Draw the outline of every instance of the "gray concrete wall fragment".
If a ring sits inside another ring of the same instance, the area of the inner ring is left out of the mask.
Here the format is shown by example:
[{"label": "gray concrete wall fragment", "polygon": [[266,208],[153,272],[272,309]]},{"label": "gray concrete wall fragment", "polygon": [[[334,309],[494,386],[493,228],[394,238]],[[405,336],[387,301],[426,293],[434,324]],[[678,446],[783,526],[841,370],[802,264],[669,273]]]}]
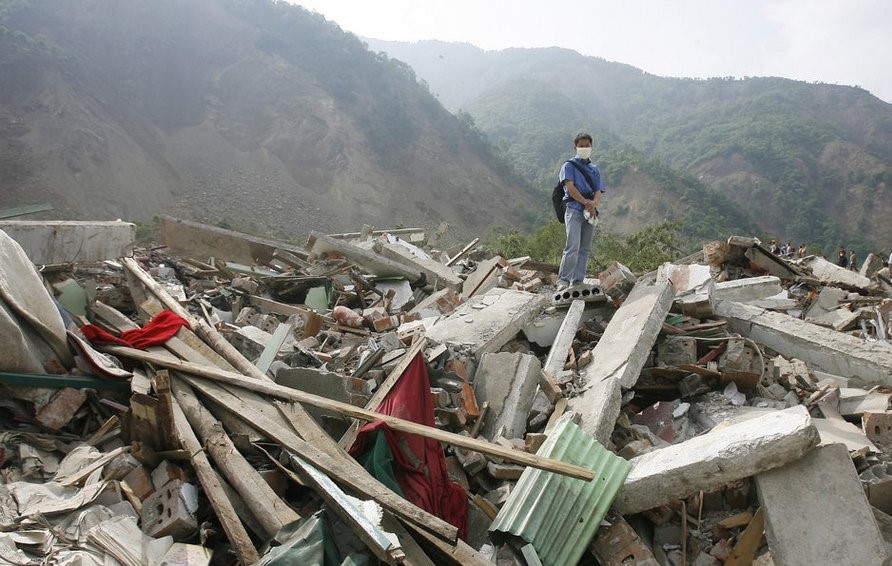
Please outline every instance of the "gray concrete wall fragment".
[{"label": "gray concrete wall fragment", "polygon": [[672,446],[659,449],[632,459],[633,467],[615,504],[615,508],[624,515],[646,510],[701,490],[710,491],[726,483],[748,477],[800,459],[819,443],[819,434],[805,408],[798,406],[743,421]]},{"label": "gray concrete wall fragment", "polygon": [[134,223],[115,221],[107,222],[72,221],[15,221],[5,220],[0,222],[0,229],[21,246],[32,263],[42,265],[97,262],[131,256],[136,234],[136,228]]},{"label": "gray concrete wall fragment", "polygon": [[832,444],[815,450],[804,458],[773,470],[758,474],[755,478],[759,497],[766,519],[766,533],[775,566],[811,566],[817,564],[857,564],[888,565],[891,559],[847,449],[843,444]]},{"label": "gray concrete wall fragment", "polygon": [[825,372],[846,377],[856,377],[867,382],[892,385],[892,347],[889,343],[869,342],[779,313],[731,301],[719,301],[716,305],[716,314],[728,320],[729,329],[753,340],[759,344],[772,349],[787,358],[798,358]]},{"label": "gray concrete wall fragment", "polygon": [[867,277],[863,276],[856,272],[839,266],[821,257],[813,256],[804,261],[804,264],[811,269],[814,277],[824,284],[837,286],[849,289],[869,289],[872,284],[871,280]]},{"label": "gray concrete wall fragment", "polygon": [[538,376],[542,366],[534,355],[520,353],[498,352],[483,355],[474,380],[474,387],[478,402],[488,401],[489,407],[483,427],[483,435],[492,440],[499,430],[505,438],[523,438],[526,430],[527,418],[533,403],[538,385]]}]

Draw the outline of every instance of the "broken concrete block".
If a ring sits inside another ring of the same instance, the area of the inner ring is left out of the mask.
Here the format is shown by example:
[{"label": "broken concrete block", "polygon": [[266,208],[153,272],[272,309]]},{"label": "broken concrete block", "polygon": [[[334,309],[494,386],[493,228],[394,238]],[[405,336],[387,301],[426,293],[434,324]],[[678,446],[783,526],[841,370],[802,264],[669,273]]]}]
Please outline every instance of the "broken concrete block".
[{"label": "broken concrete block", "polygon": [[885,462],[872,465],[861,473],[859,477],[864,487],[868,500],[872,506],[886,513],[892,512],[892,464]]},{"label": "broken concrete block", "polygon": [[871,278],[880,270],[884,267],[884,262],[883,258],[871,252],[867,257],[859,270],[859,274],[863,277]]},{"label": "broken concrete block", "polygon": [[486,469],[490,476],[496,479],[516,481],[520,478],[526,468],[520,465],[505,463],[497,463],[491,461],[487,463]]},{"label": "broken concrete block", "polygon": [[580,300],[574,300],[567,311],[564,319],[561,324],[545,362],[544,370],[551,375],[555,376],[562,370],[567,359],[569,350],[577,333],[585,306],[584,302]]},{"label": "broken concrete block", "polygon": [[625,266],[617,262],[614,262],[597,276],[604,294],[610,298],[616,304],[620,304],[637,283],[637,279],[631,271]]},{"label": "broken concrete block", "polygon": [[588,279],[581,283],[556,292],[552,294],[552,302],[554,306],[559,307],[571,304],[573,301],[580,300],[589,303],[594,302],[599,303],[603,303],[607,301],[607,296],[604,292],[598,280]]},{"label": "broken concrete block", "polygon": [[664,263],[659,268],[657,274],[657,282],[671,281],[675,292],[675,303],[680,311],[686,315],[698,318],[710,318],[713,313],[713,292],[715,283],[711,275],[709,266],[694,264],[675,265],[670,263]]},{"label": "broken concrete block", "polygon": [[868,382],[892,385],[892,376],[888,368],[892,367],[892,345],[887,343],[869,342],[796,319],[785,314],[776,313],[741,303],[720,300],[716,305],[716,314],[728,320],[729,329],[753,340],[760,345],[770,348],[787,358],[798,358],[828,373],[856,377]]},{"label": "broken concrete block", "polygon": [[526,325],[544,309],[546,298],[539,295],[508,289],[493,289],[484,295],[474,296],[463,304],[445,319],[424,319],[424,324],[427,336],[430,340],[459,348],[467,346],[478,361],[484,353],[497,351],[512,339]]},{"label": "broken concrete block", "polygon": [[725,427],[672,446],[658,449],[633,459],[633,466],[615,503],[615,508],[624,515],[649,509],[697,491],[710,491],[722,485],[799,459],[819,443],[819,435],[804,407],[798,406],[793,408],[774,412]]},{"label": "broken concrete block", "polygon": [[[758,474],[755,478],[759,497],[766,520],[766,534],[774,562],[780,566],[809,566],[817,564],[888,564],[890,560],[886,547],[846,447],[840,444],[833,444],[815,450],[800,460],[791,462],[781,467]],[[820,496],[813,493],[816,486],[820,489]]]},{"label": "broken concrete block", "polygon": [[178,480],[174,480],[154,493],[144,501],[141,511],[141,527],[144,533],[155,538],[166,536],[171,536],[176,540],[181,540],[192,536],[198,527],[197,519],[195,514],[198,509],[198,490],[194,485]]},{"label": "broken concrete block", "polygon": [[812,422],[818,430],[821,437],[821,446],[838,443],[846,445],[849,450],[854,451],[866,449],[872,452],[877,452],[877,448],[858,427],[840,418],[814,418]]},{"label": "broken concrete block", "polygon": [[475,376],[474,389],[477,398],[488,402],[490,409],[484,419],[482,434],[488,438],[492,438],[498,430],[505,437],[523,437],[527,424],[527,417],[532,407],[536,394],[541,366],[538,358],[529,354],[499,352],[483,354],[480,365]]},{"label": "broken concrete block", "polygon": [[67,387],[59,390],[53,395],[47,404],[40,408],[35,417],[35,421],[41,425],[42,427],[51,431],[58,431],[70,421],[81,406],[86,400],[86,395],[83,390]]}]

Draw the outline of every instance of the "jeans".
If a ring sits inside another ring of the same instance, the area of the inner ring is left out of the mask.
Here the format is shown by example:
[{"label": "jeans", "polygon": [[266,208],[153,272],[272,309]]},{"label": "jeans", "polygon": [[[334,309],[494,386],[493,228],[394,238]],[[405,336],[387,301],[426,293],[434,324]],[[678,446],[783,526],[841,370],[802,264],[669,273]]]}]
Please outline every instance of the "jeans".
[{"label": "jeans", "polygon": [[583,217],[583,211],[567,207],[565,214],[566,243],[562,256],[558,276],[558,283],[577,284],[584,280],[588,260],[591,249],[594,227]]}]

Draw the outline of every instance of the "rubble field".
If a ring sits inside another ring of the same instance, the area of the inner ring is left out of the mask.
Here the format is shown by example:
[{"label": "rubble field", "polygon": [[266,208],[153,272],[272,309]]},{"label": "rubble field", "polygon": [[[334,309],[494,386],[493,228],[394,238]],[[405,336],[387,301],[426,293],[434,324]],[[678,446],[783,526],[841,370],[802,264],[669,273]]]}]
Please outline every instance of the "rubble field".
[{"label": "rubble field", "polygon": [[491,257],[472,242],[451,248],[441,245],[446,226],[429,236],[419,229],[363,230],[349,234],[312,233],[302,247],[162,216],[160,243],[137,248],[134,225],[124,222],[0,222],[0,564],[93,566],[138,565],[543,565],[662,566],[890,564],[892,537],[892,284],[889,267],[873,255],[855,273],[818,257],[786,258],[773,254],[756,238],[733,236],[644,275],[617,263],[576,287],[556,291],[556,267],[523,258]]}]

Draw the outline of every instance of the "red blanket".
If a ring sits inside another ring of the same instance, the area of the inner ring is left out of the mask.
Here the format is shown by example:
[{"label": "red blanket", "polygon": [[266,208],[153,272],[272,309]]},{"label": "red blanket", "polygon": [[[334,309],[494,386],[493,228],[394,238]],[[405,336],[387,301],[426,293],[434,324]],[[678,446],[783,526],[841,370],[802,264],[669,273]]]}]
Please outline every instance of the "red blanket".
[{"label": "red blanket", "polygon": [[[365,424],[350,451],[353,455],[363,453],[366,436],[372,431],[381,430],[386,434],[394,459],[394,475],[404,493],[405,498],[417,506],[459,528],[459,537],[466,540],[467,534],[467,495],[462,487],[449,479],[443,448],[438,441],[420,436],[393,430],[381,421]],[[377,408],[377,412],[430,426],[435,426],[433,405],[426,363],[423,355],[419,354],[410,364],[402,376]]]},{"label": "red blanket", "polygon": [[125,331],[117,337],[92,324],[84,325],[81,330],[86,338],[93,344],[116,344],[141,349],[163,344],[177,333],[180,327],[190,328],[188,322],[178,315],[168,310],[164,310],[151,319],[144,327]]}]

